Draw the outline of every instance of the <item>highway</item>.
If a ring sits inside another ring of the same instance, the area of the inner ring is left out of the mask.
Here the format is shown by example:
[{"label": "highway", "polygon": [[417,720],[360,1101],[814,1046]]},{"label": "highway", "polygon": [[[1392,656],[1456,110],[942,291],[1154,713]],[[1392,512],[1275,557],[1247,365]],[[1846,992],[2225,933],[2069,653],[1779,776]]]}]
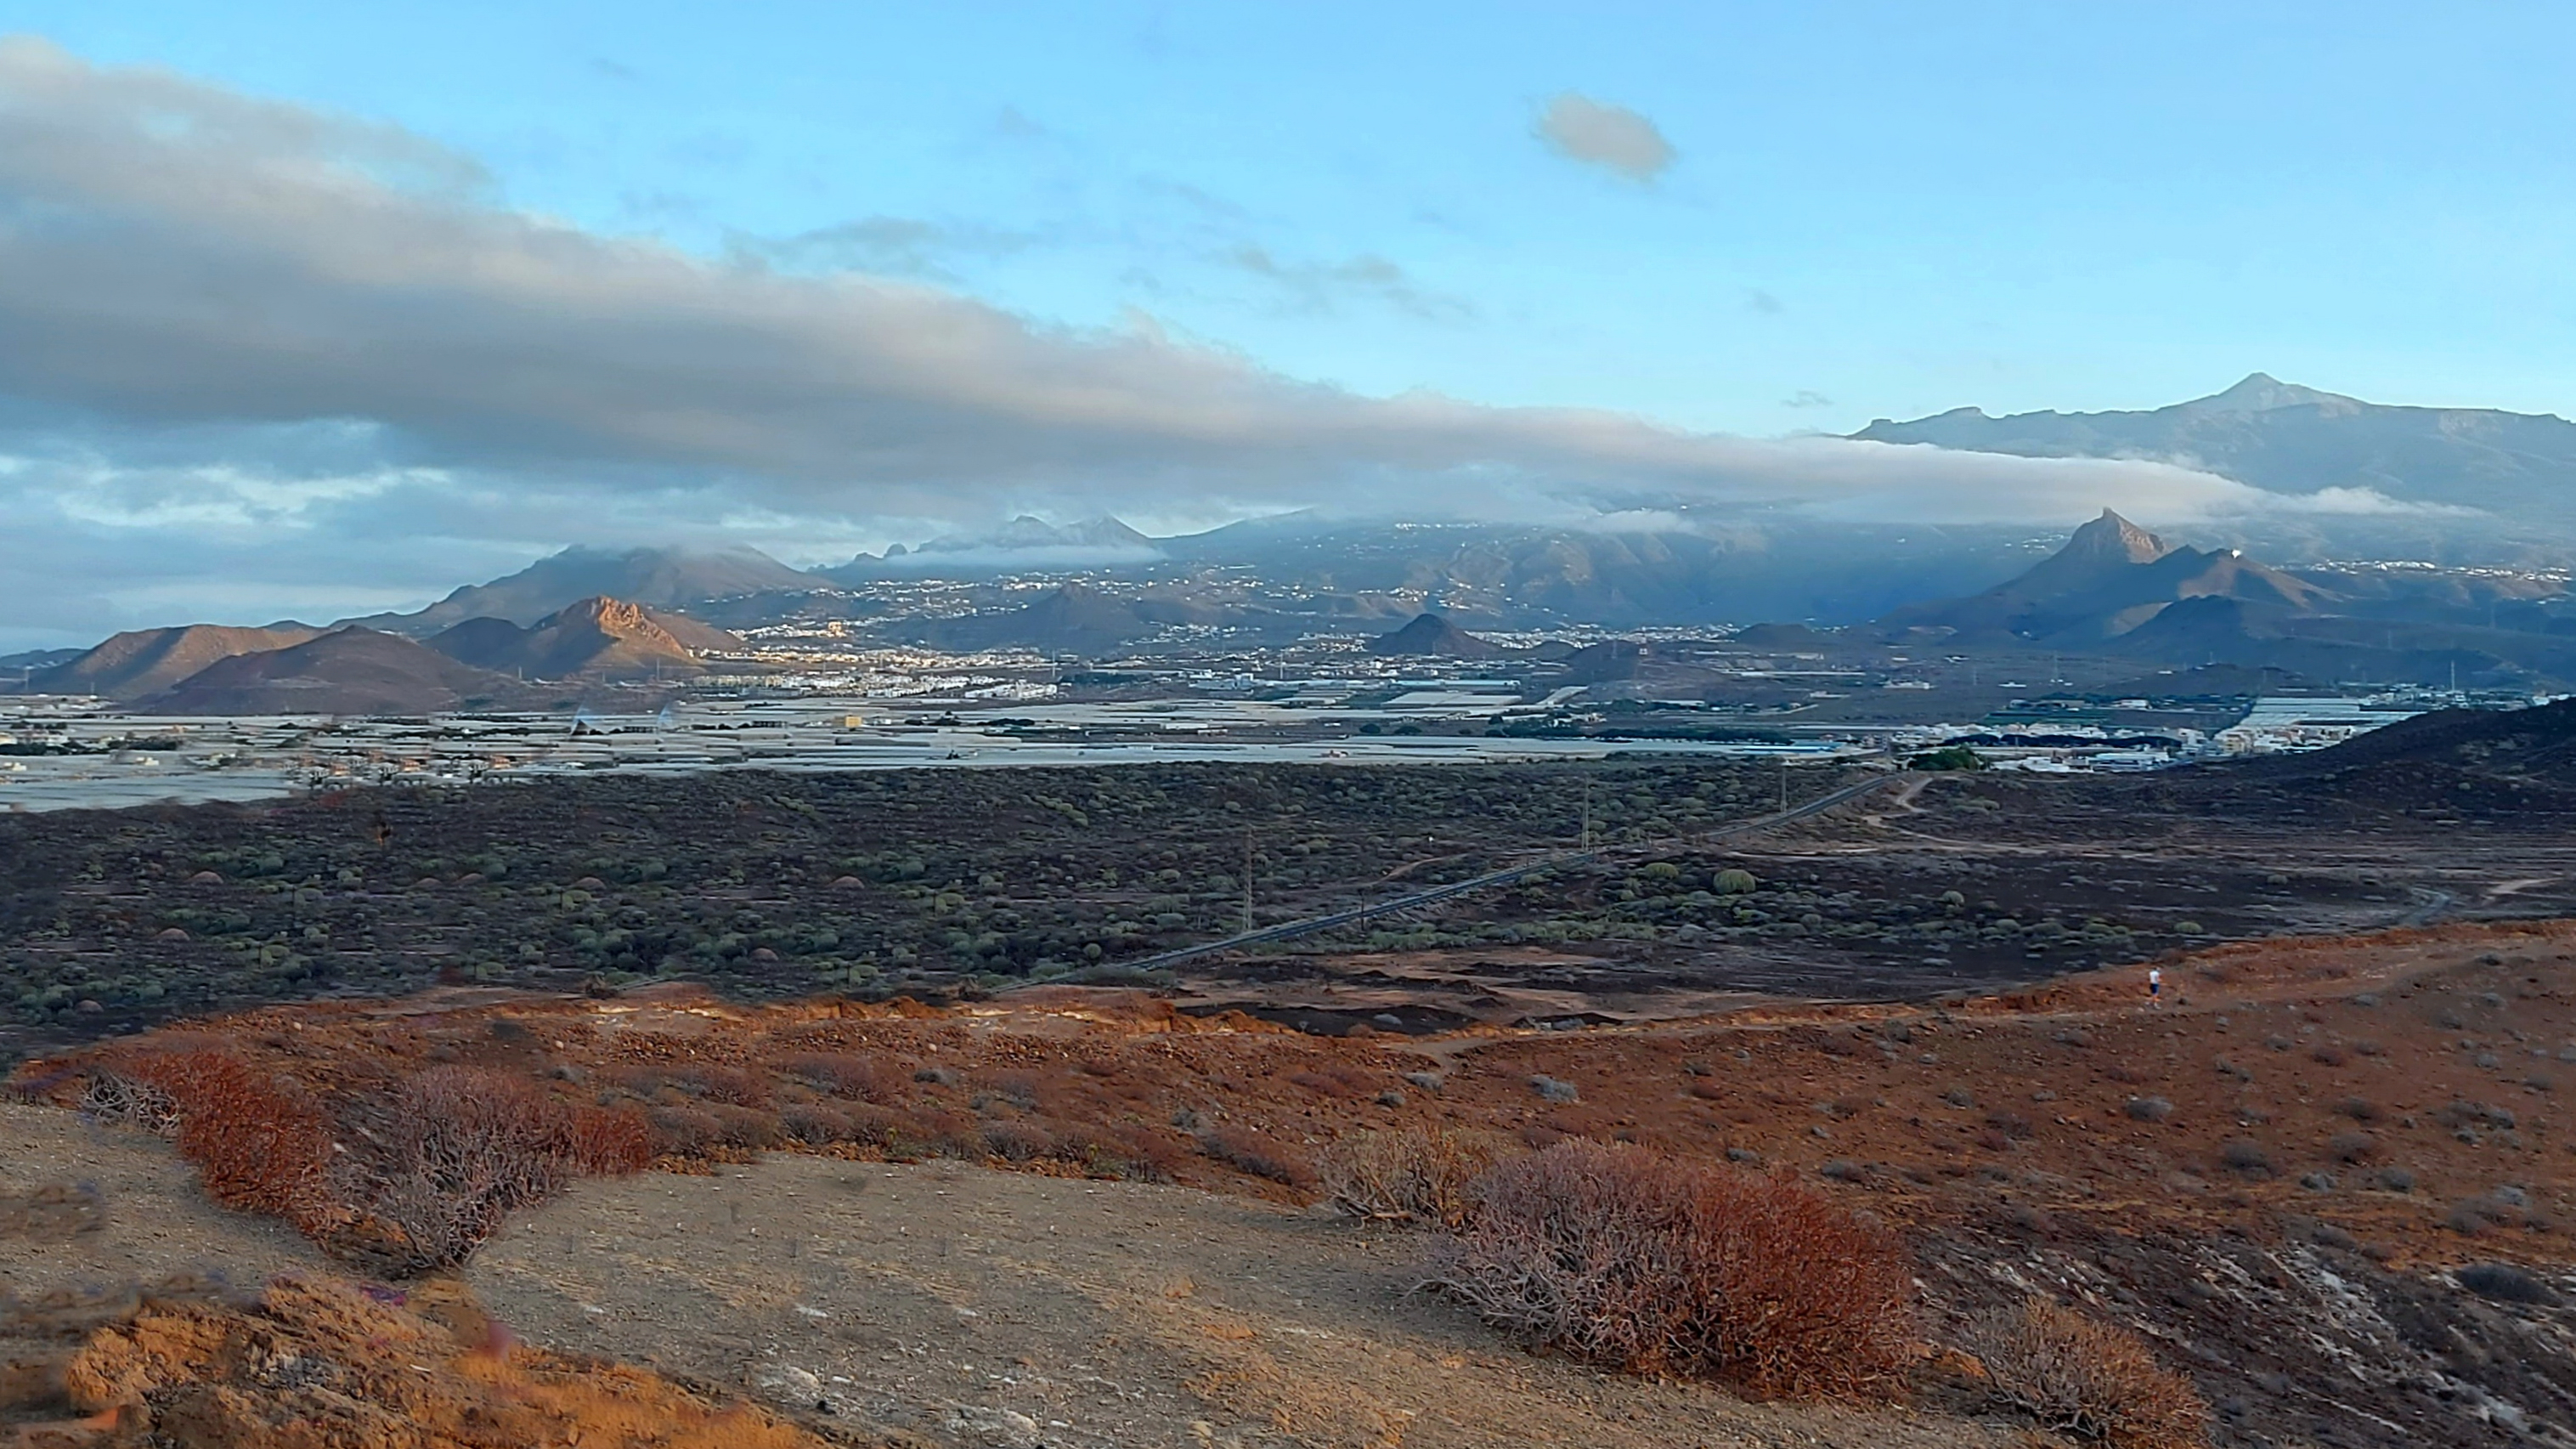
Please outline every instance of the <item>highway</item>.
[{"label": "highway", "polygon": [[[1148,970],[1222,952],[1274,942],[1413,909],[1491,887],[1511,884],[1539,873],[1592,863],[1614,853],[1609,847],[1565,852],[1416,892],[1334,912],[1272,925],[1226,938],[1119,963],[1129,969]],[[1742,836],[1817,815],[1879,789],[1911,778],[1901,773],[1844,786],[1785,810],[1693,833],[1691,840],[1696,844]]]}]

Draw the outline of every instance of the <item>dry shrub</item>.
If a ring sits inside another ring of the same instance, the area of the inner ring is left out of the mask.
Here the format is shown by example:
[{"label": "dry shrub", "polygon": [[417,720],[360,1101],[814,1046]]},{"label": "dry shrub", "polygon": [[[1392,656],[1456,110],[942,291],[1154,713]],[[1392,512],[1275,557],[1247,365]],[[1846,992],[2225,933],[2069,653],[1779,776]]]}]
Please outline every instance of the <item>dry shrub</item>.
[{"label": "dry shrub", "polygon": [[1791,1180],[1679,1163],[1633,1146],[1568,1141],[1494,1167],[1479,1183],[1480,1205],[1466,1228],[1442,1246],[1434,1284],[1468,1303],[1490,1322],[1535,1343],[1631,1371],[1715,1378],[1760,1398],[1860,1394],[1893,1386],[1911,1345],[1913,1281],[1909,1259],[1891,1234]]},{"label": "dry shrub", "polygon": [[2139,1337],[2044,1299],[2032,1298],[2017,1311],[1981,1318],[1971,1332],[1969,1345],[1988,1371],[1990,1391],[1998,1402],[2027,1415],[2049,1431],[2116,1449],[2185,1449],[2206,1443],[2209,1409],[2186,1380],[2162,1367]]},{"label": "dry shrub", "polygon": [[136,1128],[164,1138],[176,1137],[179,1124],[178,1107],[167,1092],[145,1081],[108,1070],[96,1070],[87,1075],[77,1109],[98,1121]]},{"label": "dry shrub", "polygon": [[1127,1126],[1103,1127],[1066,1127],[1059,1130],[1059,1149],[1063,1159],[1081,1166],[1088,1175],[1100,1179],[1163,1182],[1175,1180],[1189,1156],[1173,1139],[1147,1128]]},{"label": "dry shrub", "polygon": [[1287,1078],[1290,1083],[1324,1097],[1340,1100],[1352,1099],[1369,1093],[1373,1088],[1365,1073],[1340,1063],[1328,1063],[1316,1068],[1291,1072]]},{"label": "dry shrub", "polygon": [[482,1068],[442,1065],[406,1081],[396,1096],[381,1173],[356,1248],[399,1272],[420,1272],[461,1262],[514,1211],[544,1201],[581,1176],[637,1172],[651,1161],[651,1142],[643,1122],[632,1114],[571,1106],[519,1077]]},{"label": "dry shrub", "polygon": [[1474,1183],[1504,1154],[1505,1144],[1487,1135],[1460,1133],[1435,1127],[1356,1132],[1339,1138],[1328,1147],[1318,1165],[1321,1186],[1334,1205],[1355,1218],[1433,1223],[1450,1228],[1462,1227],[1472,1212]]},{"label": "dry shrub", "polygon": [[1002,1121],[988,1124],[981,1130],[982,1146],[988,1155],[1013,1163],[1028,1163],[1056,1155],[1060,1147],[1053,1135],[1040,1126],[1023,1122]]},{"label": "dry shrub", "polygon": [[137,1057],[124,1075],[165,1095],[177,1113],[176,1144],[181,1155],[198,1167],[208,1197],[227,1208],[282,1217],[310,1236],[320,1237],[343,1227],[355,1214],[333,1198],[326,1180],[333,1155],[332,1130],[326,1114],[311,1099],[279,1079],[219,1050],[188,1048]]},{"label": "dry shrub", "polygon": [[858,1128],[848,1112],[828,1103],[795,1103],[782,1108],[779,1125],[788,1138],[805,1146],[818,1147],[853,1140]]},{"label": "dry shrub", "polygon": [[646,1109],[644,1116],[650,1126],[651,1138],[659,1152],[677,1157],[695,1157],[718,1151],[752,1151],[778,1144],[782,1130],[782,1118],[771,1113],[721,1102],[708,1102],[682,1105],[658,1105]]},{"label": "dry shrub", "polygon": [[1201,1153],[1242,1173],[1302,1190],[1313,1186],[1316,1180],[1313,1168],[1292,1150],[1252,1130],[1219,1125],[1199,1133]]}]

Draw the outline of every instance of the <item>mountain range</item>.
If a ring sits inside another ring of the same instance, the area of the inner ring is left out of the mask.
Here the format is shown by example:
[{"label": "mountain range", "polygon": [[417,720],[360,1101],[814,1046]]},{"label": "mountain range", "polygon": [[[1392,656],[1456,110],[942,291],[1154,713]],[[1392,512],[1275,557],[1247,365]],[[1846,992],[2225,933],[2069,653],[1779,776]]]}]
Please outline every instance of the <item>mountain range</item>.
[{"label": "mountain range", "polygon": [[547,557],[517,572],[484,584],[462,586],[435,604],[411,614],[379,614],[340,622],[416,637],[428,637],[471,619],[493,618],[528,627],[585,598],[611,598],[660,610],[678,611],[722,599],[761,594],[802,594],[830,586],[827,580],[794,569],[755,549],[635,548],[610,552],[576,546]]},{"label": "mountain range", "polygon": [[310,626],[289,623],[257,628],[198,625],[123,632],[64,662],[34,672],[25,683],[28,693],[100,696],[121,701],[136,700],[168,690],[223,659],[252,653],[285,649],[313,639],[323,631]]},{"label": "mountain range", "polygon": [[1850,436],[1863,440],[2041,457],[2151,458],[2183,463],[2266,489],[2294,493],[2366,488],[2401,502],[2476,510],[2501,520],[2576,522],[2576,424],[2558,417],[2481,409],[2382,405],[2284,382],[2257,371],[2221,393],[2153,410],[2086,413],[2035,412],[1996,417],[1970,406],[1911,421],[1878,420]]},{"label": "mountain range", "polygon": [[2175,546],[2108,510],[2076,531],[2061,550],[2013,579],[1971,596],[1898,608],[1868,631],[1891,642],[1937,639],[1946,647],[2035,647],[2188,666],[2225,665],[2298,674],[2321,680],[2526,687],[2576,683],[2576,617],[2517,616],[2516,623],[2540,627],[2499,627],[2494,607],[2483,624],[2424,606],[2403,618],[2390,613],[2383,593],[2364,590],[2357,599],[2337,590],[2342,576],[2277,569],[2233,551]]},{"label": "mountain range", "polygon": [[679,680],[705,672],[704,654],[742,650],[741,638],[698,621],[613,598],[592,597],[554,611],[525,628],[498,616],[467,619],[423,641],[351,623],[324,630],[296,624],[254,629],[201,626],[122,633],[73,658],[30,673],[26,692],[101,695],[146,714],[206,715],[309,714],[415,714],[471,707],[531,707],[556,701],[568,684],[577,695],[591,687]]}]

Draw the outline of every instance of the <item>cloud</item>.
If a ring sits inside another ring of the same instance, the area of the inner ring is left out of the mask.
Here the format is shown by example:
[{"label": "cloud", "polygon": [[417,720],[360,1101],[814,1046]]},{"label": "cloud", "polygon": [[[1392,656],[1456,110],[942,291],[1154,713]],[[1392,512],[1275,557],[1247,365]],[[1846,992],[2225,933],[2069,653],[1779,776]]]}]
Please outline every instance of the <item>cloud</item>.
[{"label": "cloud", "polygon": [[1782,400],[1780,406],[1793,409],[1801,409],[1825,406],[1831,406],[1833,401],[1830,397],[1813,390],[1800,390]]},{"label": "cloud", "polygon": [[2260,506],[2265,510],[2286,513],[2362,517],[2368,516],[2477,518],[2489,516],[2484,510],[2462,506],[2398,499],[2369,487],[2330,486],[2303,494],[2267,493]]},{"label": "cloud", "polygon": [[940,222],[876,215],[780,238],[762,238],[739,233],[729,241],[734,259],[773,264],[792,271],[857,271],[877,275],[955,281],[948,262],[959,259],[991,259],[1024,250],[1037,239],[1030,234],[962,222]]},{"label": "cloud", "polygon": [[1473,315],[1473,306],[1465,300],[1422,287],[1396,263],[1366,252],[1337,263],[1285,262],[1260,244],[1245,242],[1225,253],[1225,263],[1274,285],[1299,310],[1316,314],[1330,314],[1341,302],[1354,298],[1377,302],[1426,321],[1463,321]]},{"label": "cloud", "polygon": [[1676,158],[1675,149],[1650,119],[1627,107],[1597,102],[1574,91],[1555,96],[1541,112],[1535,129],[1540,139],[1559,154],[1578,162],[1598,166],[1640,183],[1654,181]]},{"label": "cloud", "polygon": [[[39,40],[0,44],[0,449],[13,564],[84,594],[159,566],[175,578],[332,577],[375,593],[454,581],[469,561],[586,543],[692,536],[853,551],[945,519],[971,524],[1016,512],[1246,514],[1299,506],[1372,516],[1557,517],[1591,499],[1644,496],[1842,517],[2060,523],[2112,506],[2160,522],[2254,507],[2267,495],[2209,474],[2152,462],[2012,458],[1824,438],[1761,441],[1691,432],[1608,410],[1481,406],[1424,390],[1377,397],[1283,376],[1237,353],[1151,328],[1087,329],[1035,322],[932,284],[693,255],[653,240],[603,235],[506,207],[473,161],[397,129],[240,94],[164,71],[94,67]],[[1234,259],[1286,289],[1436,307],[1403,271],[1377,258],[1295,265],[1261,250]],[[806,256],[934,261],[942,237],[879,218],[802,240]]]}]

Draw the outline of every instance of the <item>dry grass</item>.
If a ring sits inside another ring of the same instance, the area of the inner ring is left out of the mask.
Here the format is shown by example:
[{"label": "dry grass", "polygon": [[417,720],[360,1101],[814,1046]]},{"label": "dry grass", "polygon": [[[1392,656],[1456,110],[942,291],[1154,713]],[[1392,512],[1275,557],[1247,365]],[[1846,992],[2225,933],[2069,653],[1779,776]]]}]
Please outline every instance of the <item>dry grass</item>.
[{"label": "dry grass", "polygon": [[1442,1250],[1435,1284],[1470,1304],[1489,1321],[1530,1341],[1629,1371],[1720,1379],[1758,1398],[1869,1394],[1892,1388],[1912,1346],[1911,1264],[1892,1235],[1795,1182],[1677,1162],[1634,1147],[1571,1140],[1497,1166],[1480,1181],[1476,1213]]},{"label": "dry grass", "polygon": [[1321,1155],[1317,1170],[1322,1189],[1335,1206],[1353,1216],[1372,1220],[1428,1223],[1455,1229],[1469,1221],[1475,1200],[1474,1185],[1505,1153],[1505,1143],[1490,1134],[1452,1131],[1437,1126],[1363,1131],[1340,1137]]},{"label": "dry grass", "polygon": [[1969,1346],[1984,1364],[1993,1398],[2052,1432],[2112,1449],[2184,1449],[2205,1444],[2210,1412],[2189,1382],[2162,1367],[2138,1336],[2046,1300],[2033,1297],[2017,1311],[1981,1319],[1971,1332]]},{"label": "dry grass", "polygon": [[597,1449],[819,1449],[820,1440],[745,1404],[715,1404],[644,1370],[574,1359],[520,1346],[460,1297],[401,1305],[332,1282],[283,1280],[249,1305],[146,1297],[137,1310],[94,1331],[57,1380],[65,1407],[107,1427],[113,1443],[186,1445],[198,1449],[513,1449],[521,1446],[575,1444]]}]

